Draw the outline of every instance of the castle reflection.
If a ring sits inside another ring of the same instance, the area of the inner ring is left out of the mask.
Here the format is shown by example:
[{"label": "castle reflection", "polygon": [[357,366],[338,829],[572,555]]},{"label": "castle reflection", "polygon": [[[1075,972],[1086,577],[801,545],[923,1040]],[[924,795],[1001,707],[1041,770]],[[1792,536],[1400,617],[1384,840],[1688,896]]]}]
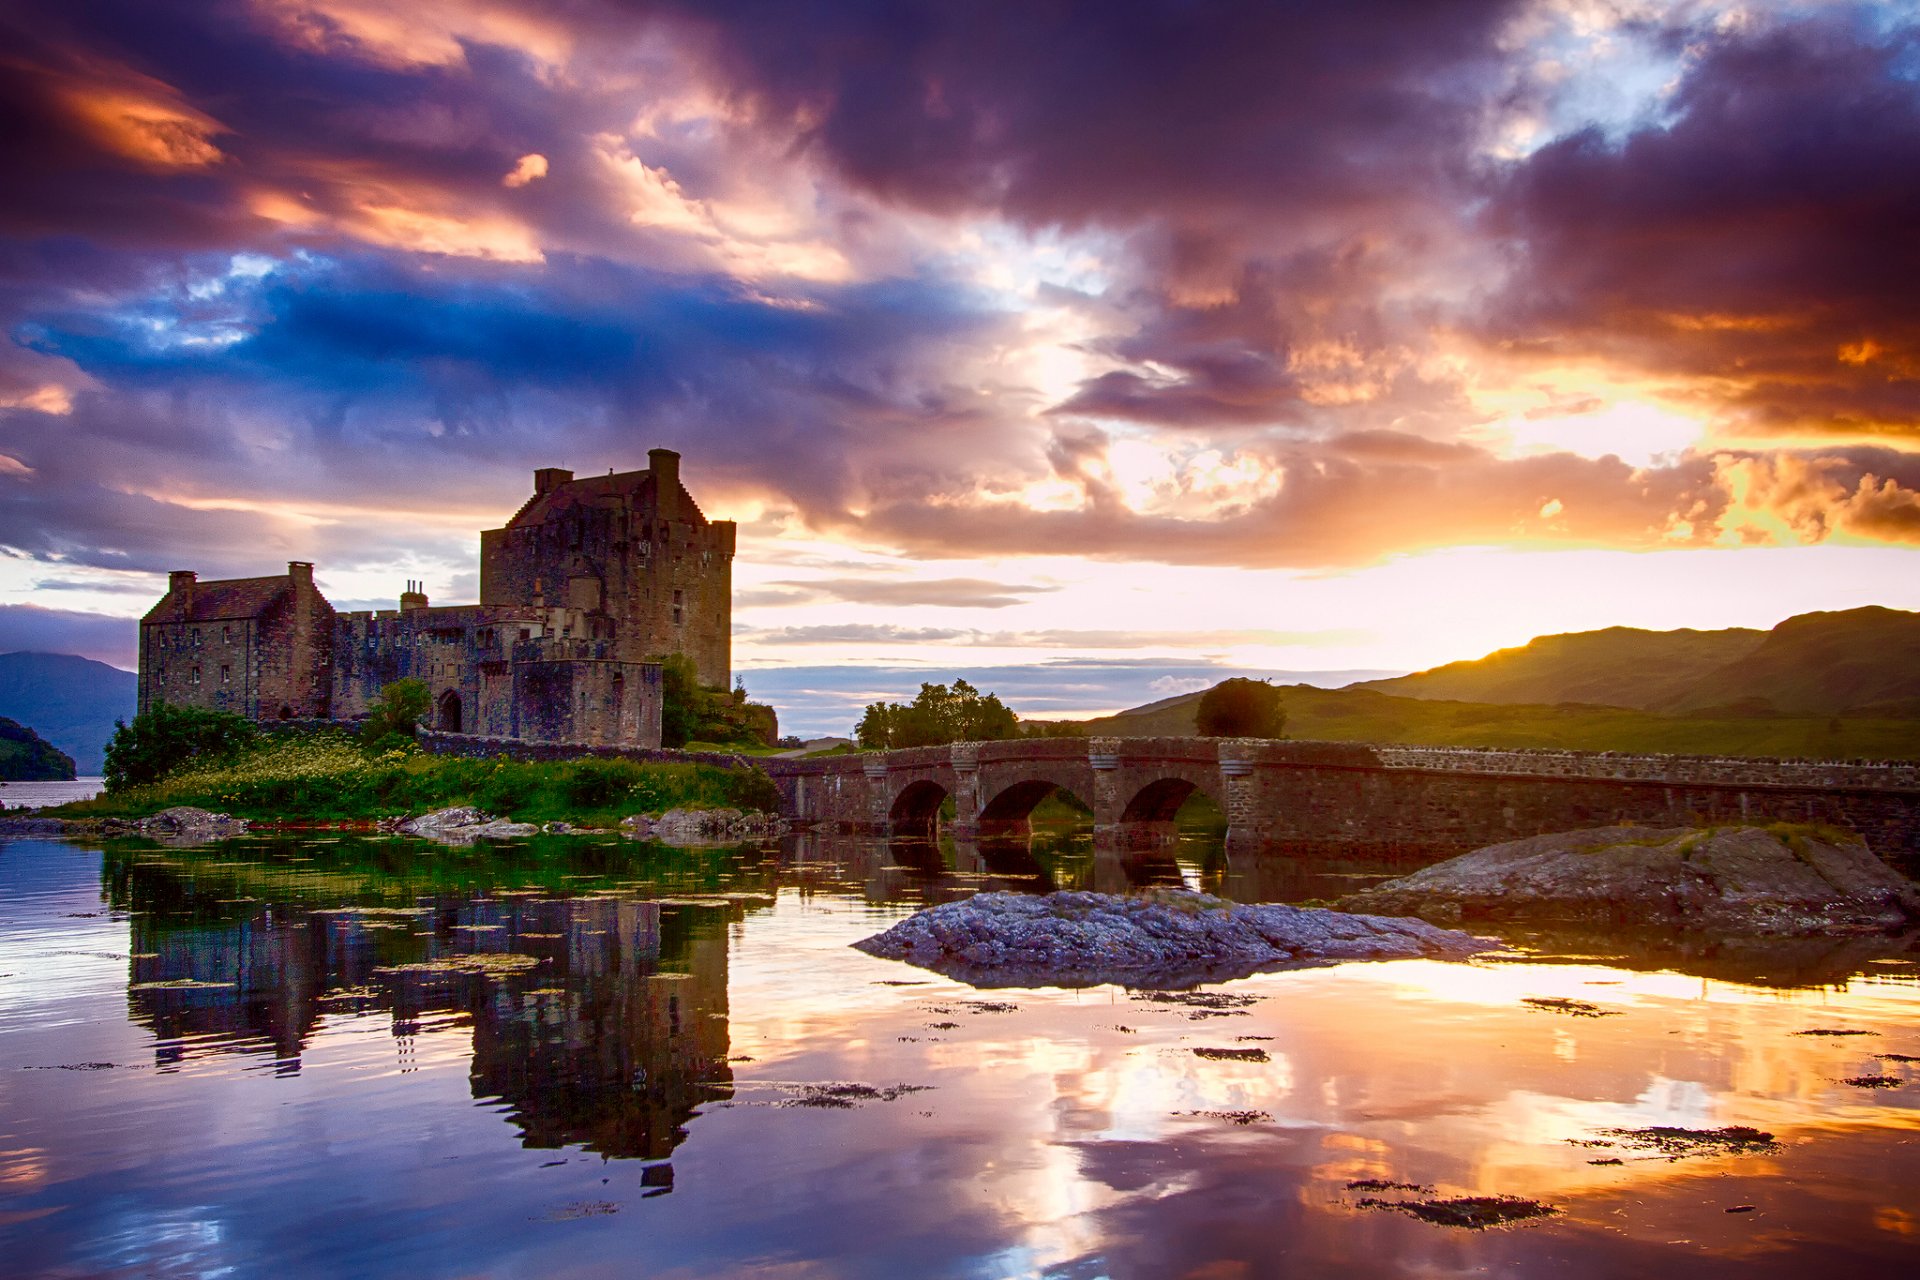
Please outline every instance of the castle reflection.
[{"label": "castle reflection", "polygon": [[[471,1027],[473,1096],[500,1103],[529,1148],[575,1146],[610,1157],[665,1161],[700,1104],[729,1093],[726,928],[765,899],[746,892],[661,899],[605,886],[573,896],[540,888],[487,889],[340,893],[352,873],[303,871],[283,860],[228,850],[110,852],[104,868],[111,903],[131,916],[129,1016],[155,1034],[155,1064],[165,1070],[207,1052],[270,1055],[277,1073],[297,1075],[310,1040],[328,1017],[385,1015],[403,1068],[424,1024]],[[648,1181],[670,1186],[669,1168]]]}]

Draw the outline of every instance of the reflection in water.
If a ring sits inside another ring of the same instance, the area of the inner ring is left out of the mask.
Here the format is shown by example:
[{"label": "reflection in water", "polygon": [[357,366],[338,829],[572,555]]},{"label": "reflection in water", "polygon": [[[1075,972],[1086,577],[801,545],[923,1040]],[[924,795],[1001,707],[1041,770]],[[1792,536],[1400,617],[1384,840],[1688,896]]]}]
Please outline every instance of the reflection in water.
[{"label": "reflection in water", "polygon": [[[1387,858],[1228,860],[1204,838],[1135,851],[1098,850],[1083,831],[1041,831],[1015,842],[792,840],[779,850],[695,851],[578,839],[448,851],[385,840],[242,841],[206,850],[0,845],[0,1239],[20,1274],[251,1274],[311,1275],[606,1274],[1046,1277],[1539,1275],[1801,1276],[1815,1267],[1892,1269],[1920,1244],[1920,956],[1882,939],[1753,946],[1512,932],[1528,953],[1471,964],[1397,962],[1265,974],[1191,999],[1143,1000],[1119,989],[978,991],[847,947],[913,908],[987,889],[1196,887],[1245,900],[1325,898],[1398,868]],[[1527,1228],[1470,1235],[1362,1207],[1361,1180],[1423,1184],[1439,1195],[1526,1195],[1562,1211]],[[1670,1160],[1607,1136],[1647,1126],[1756,1126],[1779,1139],[1765,1151]]]},{"label": "reflection in water", "polygon": [[299,1074],[303,1049],[323,1015],[383,1015],[403,1063],[424,1020],[435,1014],[457,1014],[472,1027],[472,1086],[476,1099],[505,1101],[529,1148],[577,1145],[601,1155],[664,1160],[699,1104],[727,1092],[726,925],[766,899],[745,895],[653,901],[605,888],[594,896],[556,897],[514,888],[481,895],[387,893],[339,904],[339,874],[297,873],[289,862],[208,861],[192,854],[115,852],[105,862],[111,904],[131,917],[130,1016],[154,1032],[156,1065],[177,1066],[191,1051],[268,1053],[280,1074]]}]

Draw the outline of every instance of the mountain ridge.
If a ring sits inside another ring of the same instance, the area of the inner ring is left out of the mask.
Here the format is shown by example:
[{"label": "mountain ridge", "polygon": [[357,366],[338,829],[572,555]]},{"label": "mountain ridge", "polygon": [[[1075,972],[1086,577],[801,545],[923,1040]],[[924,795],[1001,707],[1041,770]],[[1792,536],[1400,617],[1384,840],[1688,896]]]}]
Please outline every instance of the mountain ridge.
[{"label": "mountain ridge", "polygon": [[130,720],[135,713],[138,675],[79,655],[29,651],[0,653],[0,714],[30,728],[70,757],[82,776],[98,775],[102,771],[104,749],[118,719]]}]

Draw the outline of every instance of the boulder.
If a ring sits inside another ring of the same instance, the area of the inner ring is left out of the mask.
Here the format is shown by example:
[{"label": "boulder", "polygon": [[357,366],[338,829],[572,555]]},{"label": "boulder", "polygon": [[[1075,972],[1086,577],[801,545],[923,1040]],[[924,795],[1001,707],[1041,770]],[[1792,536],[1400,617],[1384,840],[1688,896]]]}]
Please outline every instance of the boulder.
[{"label": "boulder", "polygon": [[1920,917],[1920,887],[1878,858],[1857,836],[1824,828],[1776,826],[1699,829],[1620,826],[1546,835],[1486,847],[1340,899],[1341,909],[1422,915],[1437,920],[1505,919],[1647,925],[1735,934],[1782,935],[1897,929]]},{"label": "boulder", "polygon": [[522,838],[540,833],[539,828],[533,824],[513,822],[492,817],[471,806],[460,806],[437,811],[401,822],[395,829],[398,833],[452,845],[469,845],[480,839],[503,839]]},{"label": "boulder", "polygon": [[1284,905],[1241,905],[1199,893],[1171,892],[1125,895],[1064,891],[1042,896],[1002,892],[986,893],[924,910],[853,946],[874,955],[901,960],[982,986],[1051,985],[1074,987],[1111,983],[1168,990],[1243,976],[1262,970],[1338,961],[1420,957],[1463,958],[1499,944],[1417,920],[1388,918]]},{"label": "boulder", "polygon": [[681,846],[738,843],[777,837],[786,830],[785,821],[776,815],[723,808],[719,809],[671,809],[657,818],[635,815],[622,819],[619,825],[622,833],[636,839],[648,839]]},{"label": "boulder", "polygon": [[175,806],[133,823],[138,833],[162,840],[189,843],[231,838],[247,833],[249,822],[224,813],[217,813],[190,806]]}]

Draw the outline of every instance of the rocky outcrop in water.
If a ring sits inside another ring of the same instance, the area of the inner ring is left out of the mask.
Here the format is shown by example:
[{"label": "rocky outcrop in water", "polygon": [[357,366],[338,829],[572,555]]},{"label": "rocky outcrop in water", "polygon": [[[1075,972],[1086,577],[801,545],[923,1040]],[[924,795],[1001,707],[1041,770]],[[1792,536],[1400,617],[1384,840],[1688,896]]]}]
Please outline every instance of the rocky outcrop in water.
[{"label": "rocky outcrop in water", "polygon": [[1348,896],[1337,904],[1344,909],[1418,915],[1449,922],[1478,919],[1554,920],[1641,925],[1735,934],[1784,935],[1896,929],[1920,917],[1920,887],[1886,864],[1857,837],[1827,829],[1785,827],[1687,828],[1610,827],[1547,835],[1490,846]]},{"label": "rocky outcrop in water", "polygon": [[1247,975],[1260,970],[1334,961],[1424,957],[1459,958],[1495,948],[1493,942],[1418,921],[1281,905],[1239,905],[1205,894],[1174,892],[1124,896],[1066,890],[1043,896],[991,892],[924,910],[853,946],[874,955],[902,960],[983,986],[1121,984],[1135,987],[1178,988]]},{"label": "rocky outcrop in water", "polygon": [[480,839],[507,839],[528,837],[539,833],[539,828],[533,824],[519,823],[492,817],[469,805],[440,810],[400,822],[395,829],[397,833],[451,845],[469,845]]},{"label": "rocky outcrop in water", "polygon": [[777,815],[722,808],[718,809],[672,809],[656,818],[636,815],[623,819],[619,825],[622,833],[636,839],[649,839],[677,845],[726,844],[774,838],[786,831],[786,822]]}]

